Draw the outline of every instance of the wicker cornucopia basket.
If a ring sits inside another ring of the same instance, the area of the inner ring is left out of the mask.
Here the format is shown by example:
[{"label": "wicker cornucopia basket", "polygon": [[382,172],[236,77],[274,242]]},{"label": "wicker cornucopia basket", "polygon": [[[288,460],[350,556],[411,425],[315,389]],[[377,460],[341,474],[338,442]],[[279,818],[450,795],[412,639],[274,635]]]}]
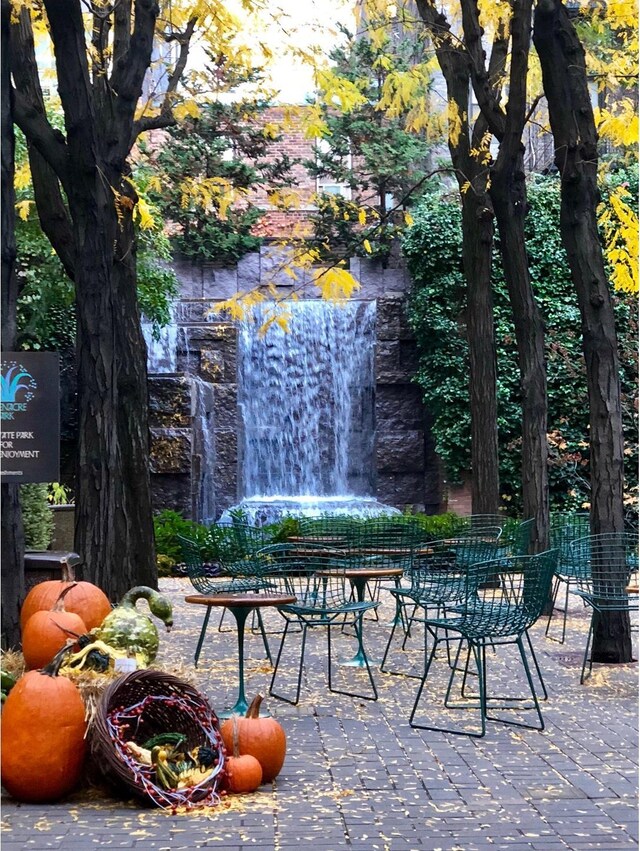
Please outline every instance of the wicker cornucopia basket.
[{"label": "wicker cornucopia basket", "polygon": [[[189,684],[173,676],[154,670],[139,670],[121,677],[108,686],[101,697],[90,731],[90,753],[95,765],[112,787],[121,794],[137,796],[157,806],[170,808],[213,805],[219,801],[218,787],[224,770],[225,753],[217,716],[204,696]],[[185,751],[205,746],[214,752],[213,771],[198,785],[180,789],[167,789],[161,785],[153,766],[143,765],[134,757],[125,743],[132,742],[140,746],[152,737],[169,732],[186,735]]]}]

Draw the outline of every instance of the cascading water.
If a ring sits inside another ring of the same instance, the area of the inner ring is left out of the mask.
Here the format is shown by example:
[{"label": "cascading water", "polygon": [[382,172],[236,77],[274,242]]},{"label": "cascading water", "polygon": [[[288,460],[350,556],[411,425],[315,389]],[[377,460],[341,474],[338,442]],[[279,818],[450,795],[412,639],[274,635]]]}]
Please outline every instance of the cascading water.
[{"label": "cascading water", "polygon": [[340,305],[319,300],[287,303],[289,331],[273,323],[264,335],[260,331],[274,306],[264,305],[239,327],[239,403],[243,426],[241,445],[241,470],[244,498],[239,506],[252,522],[269,522],[284,514],[313,515],[324,513],[349,513],[365,516],[396,512],[370,497],[375,485],[374,449],[375,445],[374,393],[375,302],[350,301]]},{"label": "cascading water", "polygon": [[213,425],[212,420],[214,403],[212,386],[197,377],[192,377],[192,415],[194,419],[194,441],[192,463],[199,465],[195,477],[199,484],[199,488],[196,500],[197,508],[197,518],[201,523],[210,524],[215,521],[215,484],[214,480],[215,460],[215,451]]},{"label": "cascading water", "polygon": [[147,347],[147,366],[149,374],[156,374],[175,373],[177,369],[177,341],[178,329],[175,316],[175,308],[173,304],[170,309],[171,313],[171,318],[168,324],[159,329],[158,335],[154,337],[152,323],[143,318],[141,325],[142,331]]}]

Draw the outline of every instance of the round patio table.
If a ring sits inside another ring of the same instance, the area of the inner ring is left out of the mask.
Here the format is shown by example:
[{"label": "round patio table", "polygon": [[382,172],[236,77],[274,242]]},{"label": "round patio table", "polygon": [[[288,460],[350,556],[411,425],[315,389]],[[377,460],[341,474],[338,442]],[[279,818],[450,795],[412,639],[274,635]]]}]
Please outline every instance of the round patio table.
[{"label": "round patio table", "polygon": [[[351,583],[356,593],[357,602],[364,602],[365,587],[368,581],[374,579],[396,578],[403,575],[405,569],[398,567],[374,567],[348,568],[344,569],[343,574]],[[362,617],[360,616],[360,627],[357,631],[358,647],[356,654],[350,659],[339,663],[340,665],[361,668],[365,668],[372,665],[379,664],[368,659],[364,650],[362,634]]]},{"label": "round patio table", "polygon": [[244,684],[244,628],[247,617],[255,609],[265,607],[278,607],[296,602],[296,597],[291,595],[262,594],[254,593],[192,595],[185,597],[185,601],[192,604],[228,608],[235,619],[238,633],[238,674],[239,684],[237,700],[231,709],[218,713],[219,717],[227,717],[234,714],[244,715],[248,708]]}]

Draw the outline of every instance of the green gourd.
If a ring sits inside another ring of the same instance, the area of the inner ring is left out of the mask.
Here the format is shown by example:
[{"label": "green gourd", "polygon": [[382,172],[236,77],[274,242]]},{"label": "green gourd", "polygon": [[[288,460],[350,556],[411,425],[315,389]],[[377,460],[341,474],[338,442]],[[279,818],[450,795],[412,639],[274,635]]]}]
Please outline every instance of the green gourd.
[{"label": "green gourd", "polygon": [[141,598],[146,599],[151,613],[163,621],[168,631],[173,624],[172,607],[168,599],[150,587],[144,586],[136,586],[128,591],[119,603],[103,621],[97,632],[96,637],[110,646],[136,655],[139,661],[146,666],[155,659],[158,650],[159,640],[157,628],[148,616],[136,609],[136,601]]}]

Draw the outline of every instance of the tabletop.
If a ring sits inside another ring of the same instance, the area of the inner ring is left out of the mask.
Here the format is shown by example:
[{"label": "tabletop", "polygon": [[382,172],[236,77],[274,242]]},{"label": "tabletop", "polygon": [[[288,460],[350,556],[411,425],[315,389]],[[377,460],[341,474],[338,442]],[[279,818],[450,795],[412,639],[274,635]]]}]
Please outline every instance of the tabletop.
[{"label": "tabletop", "polygon": [[335,575],[344,576],[349,579],[366,578],[389,578],[401,576],[405,573],[404,569],[400,567],[377,567],[373,566],[354,567],[340,568],[334,571],[330,569],[324,570],[318,570],[316,574]]},{"label": "tabletop", "polygon": [[296,597],[291,595],[236,593],[238,594],[227,593],[223,594],[199,595],[191,595],[184,598],[187,603],[191,603],[217,607],[259,607],[287,605],[296,602]]}]

